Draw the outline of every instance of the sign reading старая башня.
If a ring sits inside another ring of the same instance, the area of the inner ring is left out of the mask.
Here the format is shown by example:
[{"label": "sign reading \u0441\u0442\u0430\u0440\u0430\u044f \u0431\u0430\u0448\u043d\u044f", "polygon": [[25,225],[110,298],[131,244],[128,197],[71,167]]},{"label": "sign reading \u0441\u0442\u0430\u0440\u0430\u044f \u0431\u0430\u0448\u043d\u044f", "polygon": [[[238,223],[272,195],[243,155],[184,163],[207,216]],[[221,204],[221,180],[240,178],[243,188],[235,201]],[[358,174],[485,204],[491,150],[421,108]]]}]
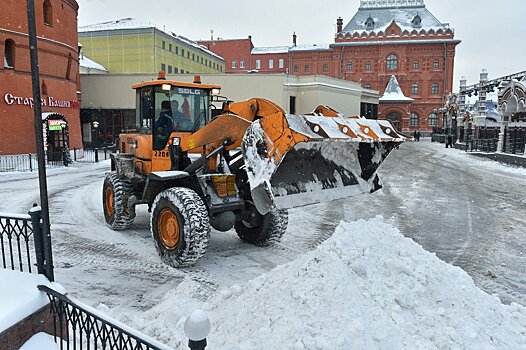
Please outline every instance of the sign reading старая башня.
[{"label": "sign reading \u0441\u0442\u0430\u0440\u0430\u044f \u0431\u0430\u0448\u043d\u044f", "polygon": [[[56,99],[51,96],[46,97],[48,98],[42,98],[41,103],[43,107],[71,108],[80,108],[80,101],[60,100]],[[32,109],[34,105],[34,99],[30,97],[23,97],[15,96],[7,92],[4,96],[4,100],[7,105],[18,105],[27,106]]]}]

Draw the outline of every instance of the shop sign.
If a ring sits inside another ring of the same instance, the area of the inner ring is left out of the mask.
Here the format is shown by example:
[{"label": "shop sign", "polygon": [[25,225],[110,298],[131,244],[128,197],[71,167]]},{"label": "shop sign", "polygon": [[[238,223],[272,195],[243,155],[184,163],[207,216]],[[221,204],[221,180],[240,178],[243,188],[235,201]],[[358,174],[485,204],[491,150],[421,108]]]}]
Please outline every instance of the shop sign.
[{"label": "shop sign", "polygon": [[[48,98],[42,98],[41,103],[42,107],[70,108],[80,108],[80,102],[75,100],[62,100],[56,99],[51,96],[46,97]],[[26,106],[32,109],[34,105],[34,101],[32,97],[25,97],[15,96],[7,92],[4,96],[4,100],[7,105],[15,105]]]},{"label": "shop sign", "polygon": [[61,130],[65,127],[66,123],[65,121],[61,120],[48,120],[48,130]]}]

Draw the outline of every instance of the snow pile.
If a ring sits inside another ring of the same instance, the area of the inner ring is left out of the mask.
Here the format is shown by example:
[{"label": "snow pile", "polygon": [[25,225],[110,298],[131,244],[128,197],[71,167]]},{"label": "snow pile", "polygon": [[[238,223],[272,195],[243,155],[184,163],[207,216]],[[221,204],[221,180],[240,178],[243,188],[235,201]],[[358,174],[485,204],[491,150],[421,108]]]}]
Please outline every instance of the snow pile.
[{"label": "snow pile", "polygon": [[[31,337],[28,341],[24,343],[22,347],[18,350],[60,350],[60,345],[54,342],[54,337],[46,333],[40,332]],[[67,343],[62,346],[67,347]]]},{"label": "snow pile", "polygon": [[292,262],[278,267],[242,286],[234,286],[219,293],[204,303],[190,297],[200,291],[194,282],[185,282],[168,294],[163,302],[143,315],[143,319],[131,316],[129,320],[147,333],[177,348],[185,345],[182,328],[186,317],[195,308],[200,307],[208,312],[213,327],[207,341],[211,349],[526,349],[526,308],[517,304],[503,305],[497,297],[487,294],[476,287],[470,277],[459,268],[446,264],[378,217],[371,220],[340,224],[331,238],[312,251]]}]

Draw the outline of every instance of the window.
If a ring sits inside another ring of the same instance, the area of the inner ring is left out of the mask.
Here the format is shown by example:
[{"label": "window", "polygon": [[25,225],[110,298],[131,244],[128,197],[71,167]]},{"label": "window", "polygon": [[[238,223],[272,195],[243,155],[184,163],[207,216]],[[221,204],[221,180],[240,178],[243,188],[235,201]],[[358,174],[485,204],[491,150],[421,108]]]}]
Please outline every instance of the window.
[{"label": "window", "polygon": [[187,58],[190,59],[190,53],[191,52],[187,51]]},{"label": "window", "polygon": [[172,45],[170,42],[169,47],[169,51],[172,52]]},{"label": "window", "polygon": [[438,95],[439,93],[439,84],[437,83],[433,83],[431,86],[431,94]]},{"label": "window", "polygon": [[431,126],[437,126],[438,124],[438,115],[434,113],[433,113],[429,115],[428,120],[428,124]]},{"label": "window", "polygon": [[274,67],[274,61],[273,59],[269,59],[268,64],[269,69],[273,69]]},{"label": "window", "polygon": [[[185,94],[183,90],[187,90],[171,86],[171,91],[166,91],[159,86],[155,88],[154,104],[155,108],[153,126],[153,140],[154,150],[161,150],[165,148],[169,139],[171,131],[190,132],[203,126],[209,121],[209,104],[208,91],[204,89],[193,88],[191,94]],[[175,126],[173,121],[176,121]]]},{"label": "window", "polygon": [[168,74],[171,74],[172,72],[172,66],[170,65],[168,65]]},{"label": "window", "polygon": [[244,68],[244,59],[241,59],[240,62],[239,66],[240,68]]},{"label": "window", "polygon": [[436,58],[433,62],[433,69],[435,69],[435,70],[439,69],[439,60],[437,59]]},{"label": "window", "polygon": [[166,65],[163,63],[161,63],[161,71],[166,71]]},{"label": "window", "polygon": [[414,70],[418,70],[419,68],[419,62],[418,60],[414,60],[413,63],[413,68]]},{"label": "window", "polygon": [[372,89],[372,88],[371,84],[365,84],[364,87],[366,89]]},{"label": "window", "polygon": [[236,60],[232,60],[232,69],[233,69],[237,68],[237,64]]},{"label": "window", "polygon": [[278,64],[280,69],[284,68],[284,59],[279,59]]},{"label": "window", "polygon": [[166,49],[166,42],[164,41],[162,41],[162,49]]},{"label": "window", "polygon": [[295,65],[293,70],[294,70],[295,73],[298,73],[299,71],[299,66],[297,65]]},{"label": "window", "polygon": [[204,60],[202,56],[200,59],[200,63],[203,64]]},{"label": "window", "polygon": [[65,78],[68,80],[72,79],[71,78],[71,72],[72,62],[73,58],[71,54],[69,54],[68,57],[68,61],[67,65]]},{"label": "window", "polygon": [[415,113],[411,113],[410,116],[410,126],[419,126],[419,116]]},{"label": "window", "polygon": [[411,94],[416,95],[420,94],[419,93],[419,87],[418,83],[413,83],[411,86]]},{"label": "window", "polygon": [[372,67],[371,61],[366,61],[365,65],[365,69],[366,71],[370,71],[371,69],[371,65]]},{"label": "window", "polygon": [[50,0],[45,0],[43,4],[44,24],[51,26],[53,25],[52,10],[52,6]]},{"label": "window", "polygon": [[15,55],[15,44],[13,40],[9,39],[5,41],[4,62],[4,68],[14,69]]},{"label": "window", "polygon": [[309,65],[305,65],[304,70],[306,72],[310,72],[310,66]]},{"label": "window", "polygon": [[329,67],[328,64],[324,64],[322,68],[323,72],[327,72],[329,71]]},{"label": "window", "polygon": [[174,67],[174,73],[177,74],[179,73],[179,71],[177,67]]},{"label": "window", "polygon": [[192,60],[195,61],[195,54],[192,54]]},{"label": "window", "polygon": [[255,68],[257,69],[261,69],[261,60],[257,59],[259,60],[256,60],[256,63]]},{"label": "window", "polygon": [[351,71],[352,69],[352,62],[350,59],[347,63],[346,69],[347,71]]},{"label": "window", "polygon": [[183,48],[181,51],[181,54],[184,58],[185,54],[185,50]]},{"label": "window", "polygon": [[386,66],[387,70],[397,70],[398,68],[398,58],[396,55],[392,54],[387,57]]},{"label": "window", "polygon": [[179,49],[176,45],[175,49],[175,53],[178,54],[179,54]]}]

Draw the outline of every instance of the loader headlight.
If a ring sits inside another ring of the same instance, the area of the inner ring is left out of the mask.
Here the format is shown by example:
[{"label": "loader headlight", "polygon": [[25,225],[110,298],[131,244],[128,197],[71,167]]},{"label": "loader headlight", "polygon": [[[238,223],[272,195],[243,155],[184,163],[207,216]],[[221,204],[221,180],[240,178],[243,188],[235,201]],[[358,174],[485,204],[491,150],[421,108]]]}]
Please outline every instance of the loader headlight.
[{"label": "loader headlight", "polygon": [[178,137],[173,137],[172,140],[172,145],[175,146],[179,146],[180,144],[180,138]]},{"label": "loader headlight", "polygon": [[213,88],[211,92],[212,94],[213,95],[219,95],[220,91],[220,89],[214,88],[214,90]]}]

